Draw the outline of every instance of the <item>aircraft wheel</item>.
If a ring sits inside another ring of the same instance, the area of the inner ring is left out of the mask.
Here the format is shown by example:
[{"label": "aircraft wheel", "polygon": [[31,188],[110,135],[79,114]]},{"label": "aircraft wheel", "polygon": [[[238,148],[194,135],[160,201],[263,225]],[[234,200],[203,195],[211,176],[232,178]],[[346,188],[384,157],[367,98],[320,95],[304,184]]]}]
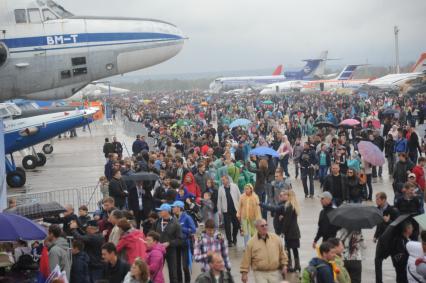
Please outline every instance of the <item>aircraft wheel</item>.
[{"label": "aircraft wheel", "polygon": [[44,144],[42,148],[43,152],[46,154],[51,154],[53,151],[53,146],[50,144]]},{"label": "aircraft wheel", "polygon": [[15,171],[21,172],[24,176],[26,176],[26,172],[23,168],[19,167],[18,168],[17,166]]},{"label": "aircraft wheel", "polygon": [[24,186],[26,182],[26,178],[24,174],[20,171],[16,170],[18,171],[11,172],[7,174],[6,180],[8,185],[13,188],[17,188],[22,187]]},{"label": "aircraft wheel", "polygon": [[42,153],[37,153],[37,158],[38,158],[37,162],[37,166],[43,166],[45,165],[47,160],[46,156]]},{"label": "aircraft wheel", "polygon": [[37,166],[37,162],[38,162],[36,157],[32,155],[28,155],[24,157],[22,161],[22,164],[25,169],[35,169]]}]

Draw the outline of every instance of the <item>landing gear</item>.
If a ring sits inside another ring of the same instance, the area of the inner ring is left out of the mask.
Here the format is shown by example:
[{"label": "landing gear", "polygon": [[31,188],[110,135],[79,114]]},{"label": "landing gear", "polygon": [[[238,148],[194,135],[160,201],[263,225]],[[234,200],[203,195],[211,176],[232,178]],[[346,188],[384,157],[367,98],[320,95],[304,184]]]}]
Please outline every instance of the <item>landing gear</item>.
[{"label": "landing gear", "polygon": [[36,165],[39,166],[43,166],[45,165],[47,160],[46,156],[42,153],[37,153],[37,160]]},{"label": "landing gear", "polygon": [[24,186],[26,182],[26,178],[25,171],[20,171],[17,170],[13,172],[7,173],[6,180],[8,185],[13,188],[17,188],[22,187]]},{"label": "landing gear", "polygon": [[12,188],[17,188],[22,187],[25,185],[26,181],[26,175],[25,171],[21,168],[15,166],[15,162],[14,161],[12,153],[10,156],[10,161],[7,157],[5,161],[6,169],[6,181],[8,185]]},{"label": "landing gear", "polygon": [[28,170],[35,169],[37,166],[38,161],[37,157],[36,157],[32,155],[28,155],[24,157],[22,161],[22,164],[25,169],[30,169]]},{"label": "landing gear", "polygon": [[46,154],[51,154],[53,151],[53,145],[49,144],[44,144],[42,148],[42,151]]}]

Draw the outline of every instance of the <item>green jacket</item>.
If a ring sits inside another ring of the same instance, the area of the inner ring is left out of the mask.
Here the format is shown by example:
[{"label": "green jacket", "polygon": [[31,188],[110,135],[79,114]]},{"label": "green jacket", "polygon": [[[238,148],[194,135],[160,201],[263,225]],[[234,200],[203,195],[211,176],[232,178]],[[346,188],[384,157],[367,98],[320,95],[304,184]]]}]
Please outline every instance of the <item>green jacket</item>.
[{"label": "green jacket", "polygon": [[334,260],[334,261],[336,265],[339,269],[340,271],[337,275],[337,283],[351,283],[351,279],[349,274],[345,267],[344,268],[344,263],[341,257],[337,256],[336,256]]}]

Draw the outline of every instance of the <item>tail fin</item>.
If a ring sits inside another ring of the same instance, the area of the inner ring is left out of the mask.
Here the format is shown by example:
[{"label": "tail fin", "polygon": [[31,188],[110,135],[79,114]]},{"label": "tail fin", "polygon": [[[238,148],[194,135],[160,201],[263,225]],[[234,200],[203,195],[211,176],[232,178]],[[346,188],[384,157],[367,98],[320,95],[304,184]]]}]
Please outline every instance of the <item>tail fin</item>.
[{"label": "tail fin", "polygon": [[413,67],[412,66],[411,72],[422,72],[426,71],[426,52],[425,52],[421,54],[418,60]]},{"label": "tail fin", "polygon": [[336,78],[338,80],[350,80],[352,77],[354,72],[357,68],[358,66],[362,66],[360,65],[347,65],[342,71]]},{"label": "tail fin", "polygon": [[281,75],[283,69],[283,65],[279,65],[274,71],[272,74],[272,76],[277,76]]}]

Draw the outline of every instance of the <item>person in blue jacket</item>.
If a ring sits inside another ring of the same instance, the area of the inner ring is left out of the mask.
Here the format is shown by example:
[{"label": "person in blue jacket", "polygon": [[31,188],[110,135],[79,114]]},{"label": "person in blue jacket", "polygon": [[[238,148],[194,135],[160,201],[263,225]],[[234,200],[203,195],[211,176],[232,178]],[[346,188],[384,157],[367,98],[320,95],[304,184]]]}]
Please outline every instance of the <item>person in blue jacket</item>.
[{"label": "person in blue jacket", "polygon": [[315,257],[309,262],[309,266],[316,269],[316,282],[321,283],[335,283],[332,264],[328,263],[333,260],[336,254],[331,244],[327,242],[323,242],[319,248],[320,257]]},{"label": "person in blue jacket", "polygon": [[[192,238],[196,231],[196,227],[193,218],[187,214],[184,210],[185,204],[181,201],[176,200],[172,205],[173,213],[178,220],[181,226],[182,236],[182,246],[178,248],[177,258],[178,282],[191,283],[191,275],[190,268],[192,261]],[[183,280],[182,273],[182,268],[184,274],[185,280]]]}]

